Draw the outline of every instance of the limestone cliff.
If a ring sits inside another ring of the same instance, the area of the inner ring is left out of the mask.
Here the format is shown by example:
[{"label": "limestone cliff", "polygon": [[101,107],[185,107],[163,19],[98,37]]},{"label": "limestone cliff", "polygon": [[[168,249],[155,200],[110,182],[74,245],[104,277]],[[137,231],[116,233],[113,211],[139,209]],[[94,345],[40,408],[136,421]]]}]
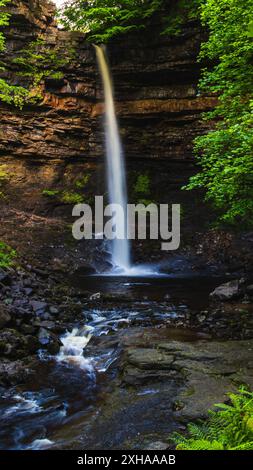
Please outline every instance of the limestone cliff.
[{"label": "limestone cliff", "polygon": [[[88,200],[95,194],[104,194],[103,139],[102,121],[103,103],[101,81],[98,73],[94,47],[86,42],[84,35],[58,30],[54,18],[54,6],[45,0],[12,0],[10,10],[12,14],[10,25],[5,31],[7,39],[5,59],[8,63],[8,79],[15,82],[15,67],[12,62],[18,51],[38,37],[44,37],[49,46],[59,45],[64,51],[74,47],[76,53],[70,64],[65,65],[62,70],[64,76],[60,79],[47,79],[43,91],[43,100],[36,105],[26,107],[21,111],[13,107],[0,104],[0,165],[4,165],[7,176],[1,183],[3,214],[5,210],[23,211],[27,214],[67,217],[70,221],[73,202],[73,193],[80,192]],[[212,108],[214,102],[212,98],[198,96],[197,85],[200,71],[197,57],[204,34],[199,24],[192,22],[183,27],[180,37],[160,36],[159,17],[150,30],[121,37],[107,46],[114,80],[116,104],[128,167],[129,197],[139,172],[148,173],[151,179],[151,199],[158,202],[181,203],[185,209],[184,224],[190,229],[200,223],[201,200],[193,195],[190,202],[188,194],[179,190],[194,170],[192,147],[193,138],[205,130],[201,115],[202,111]],[[89,175],[89,182],[84,191],[77,183],[83,175]],[[58,196],[49,198],[44,194],[49,190]]]},{"label": "limestone cliff", "polygon": [[[114,79],[118,114],[120,118],[122,135],[126,150],[127,157],[147,157],[178,159],[184,160],[192,156],[192,141],[194,136],[202,132],[203,124],[200,119],[200,112],[213,106],[213,99],[197,96],[197,85],[199,74],[199,66],[196,61],[203,33],[199,25],[195,23],[189,23],[182,30],[180,38],[173,38],[159,35],[161,28],[158,21],[151,30],[122,37],[108,46]],[[31,0],[19,1],[14,0],[11,5],[11,27],[7,29],[7,53],[9,60],[14,57],[17,50],[24,47],[34,38],[43,36],[49,44],[61,44],[67,48],[74,46],[77,52],[77,58],[63,70],[64,78],[60,80],[47,80],[44,92],[44,101],[37,106],[20,111],[1,105],[1,137],[0,148],[2,154],[19,156],[23,158],[42,159],[94,158],[103,155],[100,116],[102,112],[100,81],[97,76],[97,69],[93,47],[85,42],[85,37],[58,30],[53,19],[54,6],[46,1]]]}]

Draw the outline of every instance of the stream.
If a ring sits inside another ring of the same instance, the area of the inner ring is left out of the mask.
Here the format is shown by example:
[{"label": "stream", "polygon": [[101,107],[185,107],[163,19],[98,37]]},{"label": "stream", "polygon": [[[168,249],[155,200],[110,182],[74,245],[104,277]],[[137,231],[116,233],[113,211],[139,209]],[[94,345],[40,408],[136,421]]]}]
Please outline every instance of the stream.
[{"label": "stream", "polygon": [[[174,392],[174,383],[167,384],[166,388],[142,384],[134,388],[121,386],[121,360],[124,348],[129,344],[133,345],[138,344],[138,338],[145,333],[151,342],[153,335],[184,341],[195,341],[199,334],[183,329],[174,329],[168,326],[168,320],[173,317],[182,318],[188,309],[198,309],[207,307],[209,293],[220,281],[216,279],[196,278],[181,279],[165,277],[139,278],[80,276],[71,281],[93,293],[94,305],[84,301],[83,308],[83,322],[76,325],[61,337],[62,345],[60,352],[54,357],[41,352],[38,370],[35,377],[23,386],[13,387],[3,392],[0,401],[0,409],[2,420],[0,435],[0,449],[45,449],[49,448],[66,449],[76,448],[98,449],[146,446],[145,442],[155,433],[165,437],[174,427],[171,412],[171,402]],[[115,300],[96,305],[97,292],[115,296]]]}]

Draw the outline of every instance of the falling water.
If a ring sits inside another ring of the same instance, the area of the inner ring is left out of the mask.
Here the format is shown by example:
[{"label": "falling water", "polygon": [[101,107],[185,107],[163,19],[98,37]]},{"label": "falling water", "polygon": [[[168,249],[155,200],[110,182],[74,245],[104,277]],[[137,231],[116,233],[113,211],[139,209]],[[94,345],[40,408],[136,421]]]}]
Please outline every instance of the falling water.
[{"label": "falling water", "polygon": [[[106,143],[107,171],[107,181],[110,204],[116,204],[123,208],[126,215],[127,201],[126,176],[125,170],[124,159],[115,109],[113,94],[113,86],[108,63],[104,46],[95,46],[99,67],[103,82],[105,105],[105,121]],[[112,261],[115,267],[118,267],[124,271],[130,270],[130,246],[126,235],[124,239],[119,239],[115,238],[112,242]],[[126,217],[122,218],[117,214],[116,224],[120,224],[122,229],[122,225],[126,230]]]}]

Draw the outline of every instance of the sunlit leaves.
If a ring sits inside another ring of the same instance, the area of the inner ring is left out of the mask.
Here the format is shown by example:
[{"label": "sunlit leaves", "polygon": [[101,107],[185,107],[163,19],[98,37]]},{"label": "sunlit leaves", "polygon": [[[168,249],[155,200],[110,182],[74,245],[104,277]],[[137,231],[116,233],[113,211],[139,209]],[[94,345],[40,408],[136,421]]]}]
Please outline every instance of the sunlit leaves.
[{"label": "sunlit leaves", "polygon": [[196,139],[195,148],[202,170],[199,174],[192,178],[188,188],[204,187],[207,191],[207,199],[211,200],[221,212],[221,219],[227,222],[236,222],[241,221],[250,226],[253,222],[253,41],[249,34],[249,27],[252,23],[253,7],[253,0],[207,0],[202,2],[201,18],[204,25],[208,26],[210,33],[208,41],[202,45],[200,59],[211,59],[215,64],[212,69],[205,69],[200,85],[201,92],[219,94],[219,103],[215,110],[207,115],[207,119],[218,119],[215,130]]}]

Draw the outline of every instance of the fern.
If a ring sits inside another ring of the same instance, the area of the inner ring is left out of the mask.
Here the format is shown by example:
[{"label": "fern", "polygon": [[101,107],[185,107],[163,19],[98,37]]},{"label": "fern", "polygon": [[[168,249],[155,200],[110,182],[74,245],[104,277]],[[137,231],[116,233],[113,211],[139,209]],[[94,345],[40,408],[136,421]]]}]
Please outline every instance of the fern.
[{"label": "fern", "polygon": [[172,435],[173,442],[177,444],[177,450],[253,450],[253,392],[250,392],[241,387],[238,393],[229,393],[230,404],[221,404],[215,405],[218,411],[209,411],[209,417],[207,421],[196,424],[192,423],[188,425],[188,437],[177,434]]}]

